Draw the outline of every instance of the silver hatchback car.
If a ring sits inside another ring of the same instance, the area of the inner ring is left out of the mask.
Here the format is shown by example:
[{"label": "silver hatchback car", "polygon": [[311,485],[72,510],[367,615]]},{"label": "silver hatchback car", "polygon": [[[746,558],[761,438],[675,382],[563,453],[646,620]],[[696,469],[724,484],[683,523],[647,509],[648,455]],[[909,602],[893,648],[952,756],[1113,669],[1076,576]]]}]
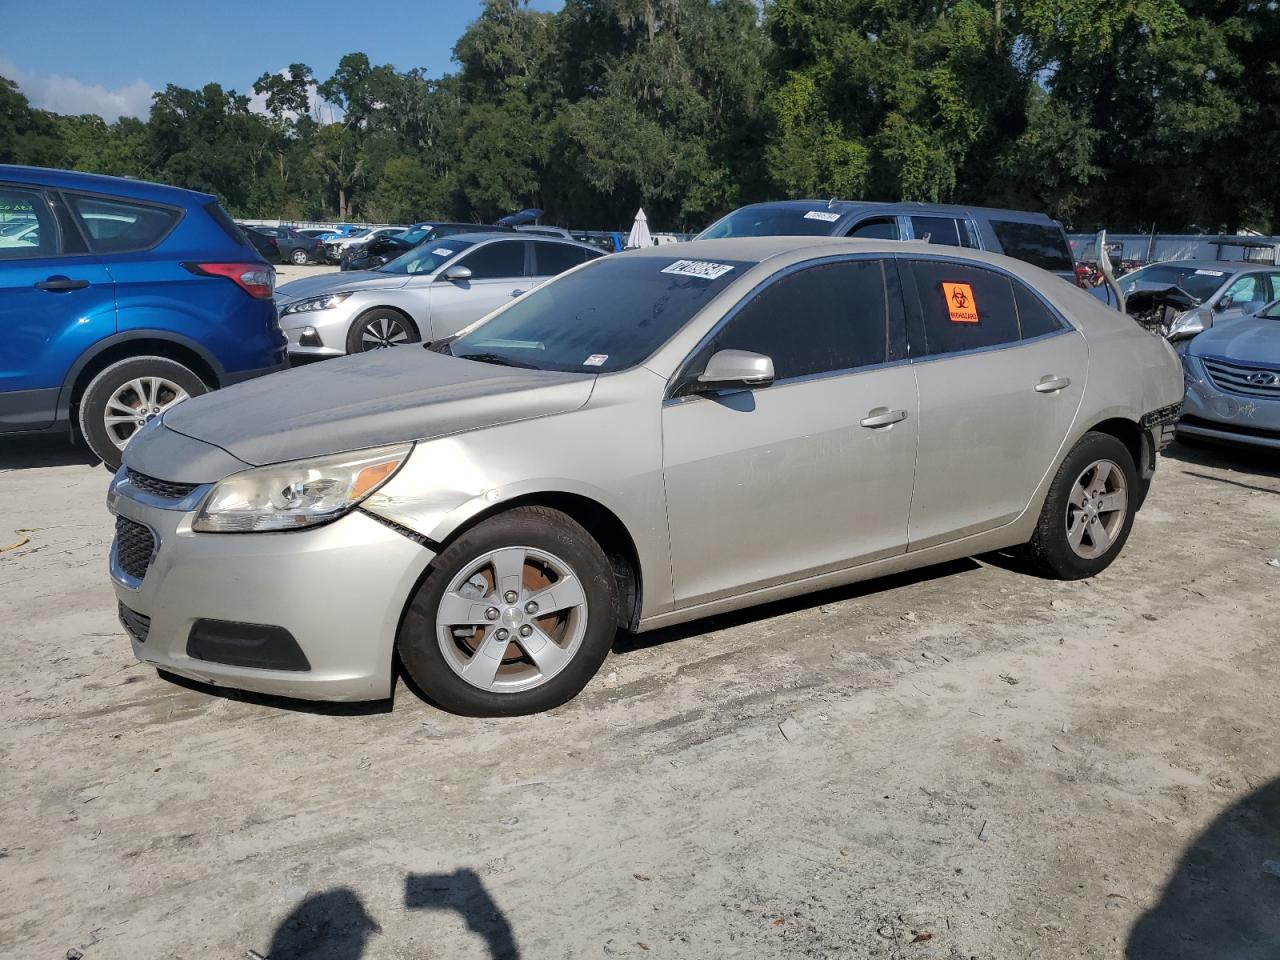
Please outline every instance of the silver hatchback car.
[{"label": "silver hatchback car", "polygon": [[204,682],[302,698],[356,700],[389,697],[395,660],[438,705],[466,714],[505,715],[548,709],[576,695],[604,661],[619,628],[640,631],[976,553],[1018,546],[1032,566],[1056,578],[1081,578],[1103,571],[1122,548],[1182,401],[1182,367],[1169,345],[1050,273],[1002,256],[915,243],[780,237],[700,242],[635,251],[580,266],[431,349],[398,349],[290,371],[183,403],[137,433],[108,494],[118,524],[109,569],[137,658]]},{"label": "silver hatchback car", "polygon": [[296,280],[277,289],[275,298],[290,354],[295,358],[322,358],[444,338],[546,280],[603,254],[599,249],[576,241],[498,233],[465,233],[428,241],[375,270],[331,273]]}]

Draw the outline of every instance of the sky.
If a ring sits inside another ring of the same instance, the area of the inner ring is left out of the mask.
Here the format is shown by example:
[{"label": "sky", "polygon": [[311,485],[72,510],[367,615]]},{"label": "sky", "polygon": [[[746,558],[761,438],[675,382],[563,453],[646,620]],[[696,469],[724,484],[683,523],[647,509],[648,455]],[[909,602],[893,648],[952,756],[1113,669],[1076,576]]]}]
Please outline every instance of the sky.
[{"label": "sky", "polygon": [[[375,64],[390,63],[400,70],[423,66],[434,77],[458,69],[451,59],[452,46],[483,7],[483,0],[406,0],[358,3],[311,0],[193,2],[189,0],[56,0],[36,6],[28,0],[0,0],[0,19],[7,23],[0,46],[0,75],[15,81],[35,107],[68,114],[98,113],[110,121],[122,115],[147,117],[152,93],[170,83],[195,89],[213,81],[251,96],[254,81],[265,71],[278,71],[295,62],[307,63],[321,80],[329,75],[345,52],[365,52]],[[541,10],[558,10],[563,0],[532,0],[530,7]]]}]

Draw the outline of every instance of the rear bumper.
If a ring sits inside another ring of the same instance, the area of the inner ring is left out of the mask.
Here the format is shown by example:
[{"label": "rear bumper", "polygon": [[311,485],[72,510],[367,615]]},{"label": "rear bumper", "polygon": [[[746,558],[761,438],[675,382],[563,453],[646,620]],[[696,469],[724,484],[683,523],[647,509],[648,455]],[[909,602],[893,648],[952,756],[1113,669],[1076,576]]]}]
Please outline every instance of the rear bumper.
[{"label": "rear bumper", "polygon": [[[151,529],[156,548],[141,580],[128,575],[113,543],[110,565],[112,583],[136,658],[162,669],[200,682],[273,695],[313,700],[363,701],[390,697],[394,646],[401,613],[433,552],[359,510],[317,529],[261,534],[202,534],[191,531],[195,506],[205,495],[198,490],[182,503],[186,509],[164,509],[143,493],[135,500],[127,481],[116,480],[115,513]],[[294,649],[301,654],[287,670],[245,664],[276,661]],[[239,633],[220,645],[215,631],[229,626]],[[217,653],[239,644],[241,654]]]},{"label": "rear bumper", "polygon": [[222,378],[222,386],[228,386],[289,368],[290,364],[288,351],[282,346],[272,363],[267,366],[243,371],[225,372]]}]

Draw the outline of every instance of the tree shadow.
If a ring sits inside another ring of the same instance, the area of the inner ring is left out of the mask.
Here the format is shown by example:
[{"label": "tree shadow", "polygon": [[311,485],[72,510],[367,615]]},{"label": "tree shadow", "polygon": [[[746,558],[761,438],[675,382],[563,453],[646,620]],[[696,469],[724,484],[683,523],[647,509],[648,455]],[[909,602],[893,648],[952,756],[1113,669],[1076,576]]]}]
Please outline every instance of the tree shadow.
[{"label": "tree shadow", "polygon": [[492,960],[519,960],[521,955],[511,925],[489,893],[478,875],[472,870],[464,868],[448,874],[410,874],[405,881],[405,907],[410,910],[440,910],[456,912],[465,920],[469,929],[484,939]]},{"label": "tree shadow", "polygon": [[1126,947],[1125,960],[1273,960],[1280,955],[1280,780],[1273,780],[1224,812],[1186,850],[1158,903],[1140,918],[1132,930]]},{"label": "tree shadow", "polygon": [[0,435],[0,471],[79,465],[92,466],[101,464],[100,460],[81,444],[71,444],[65,431],[59,433],[10,436]]}]

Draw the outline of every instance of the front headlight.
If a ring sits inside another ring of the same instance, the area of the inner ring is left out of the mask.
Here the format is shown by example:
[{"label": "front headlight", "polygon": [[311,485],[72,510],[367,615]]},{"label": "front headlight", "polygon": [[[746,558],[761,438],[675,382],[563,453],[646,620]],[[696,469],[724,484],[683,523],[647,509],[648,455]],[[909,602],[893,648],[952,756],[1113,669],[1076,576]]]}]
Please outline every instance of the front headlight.
[{"label": "front headlight", "polygon": [[193,526],[194,531],[220,533],[276,531],[304,528],[333,520],[352,509],[391,478],[413,449],[413,443],[402,444],[252,469],[232,476],[218,483],[207,497]]},{"label": "front headlight", "polygon": [[318,297],[314,297],[296,301],[286,306],[281,312],[282,316],[330,309],[339,305],[351,296],[351,292],[342,292]]}]

